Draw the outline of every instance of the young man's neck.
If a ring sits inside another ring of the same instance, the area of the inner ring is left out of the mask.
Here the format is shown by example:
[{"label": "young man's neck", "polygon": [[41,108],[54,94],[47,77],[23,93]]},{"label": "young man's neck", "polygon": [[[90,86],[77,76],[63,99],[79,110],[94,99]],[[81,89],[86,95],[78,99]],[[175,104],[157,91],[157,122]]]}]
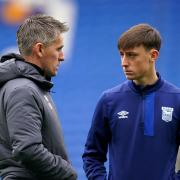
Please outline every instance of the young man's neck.
[{"label": "young man's neck", "polygon": [[136,80],[133,80],[133,82],[137,85],[143,86],[144,87],[148,85],[152,85],[156,83],[158,79],[158,77],[156,73],[154,75],[148,78],[145,78],[140,81]]}]

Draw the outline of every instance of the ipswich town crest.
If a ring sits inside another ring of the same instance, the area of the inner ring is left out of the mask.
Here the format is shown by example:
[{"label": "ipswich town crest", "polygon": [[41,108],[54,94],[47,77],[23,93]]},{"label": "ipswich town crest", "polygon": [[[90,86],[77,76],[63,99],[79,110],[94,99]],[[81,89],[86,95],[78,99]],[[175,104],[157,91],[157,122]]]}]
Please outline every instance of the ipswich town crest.
[{"label": "ipswich town crest", "polygon": [[170,107],[163,107],[161,108],[162,110],[162,120],[166,121],[164,122],[168,122],[172,121],[172,117],[173,111],[174,109]]}]

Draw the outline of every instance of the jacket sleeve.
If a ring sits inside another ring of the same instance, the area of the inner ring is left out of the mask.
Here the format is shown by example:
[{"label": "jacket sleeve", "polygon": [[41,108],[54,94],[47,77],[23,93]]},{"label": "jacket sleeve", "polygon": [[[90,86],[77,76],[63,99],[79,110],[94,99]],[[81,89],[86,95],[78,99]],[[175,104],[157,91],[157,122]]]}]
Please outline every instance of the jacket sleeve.
[{"label": "jacket sleeve", "polygon": [[60,180],[76,180],[76,174],[69,162],[66,161],[59,156],[51,153],[42,143],[42,135],[41,133],[43,120],[42,113],[41,105],[37,95],[31,88],[27,87],[22,87],[16,89],[12,91],[6,102],[6,109],[5,107],[6,113],[7,121],[12,147],[12,153],[15,159],[20,162],[28,169],[39,177],[43,179]]},{"label": "jacket sleeve", "polygon": [[104,165],[107,159],[106,156],[107,156],[108,144],[110,140],[111,134],[108,122],[107,111],[107,109],[105,101],[105,95],[103,95],[98,103],[94,113],[92,122],[91,127],[88,134],[87,140],[85,146],[85,150],[83,156],[82,155],[84,165],[83,165],[86,175],[89,180],[103,180],[107,179],[107,175],[105,166]]}]

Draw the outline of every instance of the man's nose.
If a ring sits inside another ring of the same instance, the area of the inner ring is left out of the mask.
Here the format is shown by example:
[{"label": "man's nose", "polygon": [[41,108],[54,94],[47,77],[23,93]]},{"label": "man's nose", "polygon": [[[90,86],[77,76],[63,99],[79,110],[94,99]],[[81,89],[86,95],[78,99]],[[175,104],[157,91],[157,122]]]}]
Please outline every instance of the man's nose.
[{"label": "man's nose", "polygon": [[127,57],[125,55],[121,57],[121,64],[123,67],[128,65]]},{"label": "man's nose", "polygon": [[59,61],[64,61],[64,53],[61,51],[59,54]]}]

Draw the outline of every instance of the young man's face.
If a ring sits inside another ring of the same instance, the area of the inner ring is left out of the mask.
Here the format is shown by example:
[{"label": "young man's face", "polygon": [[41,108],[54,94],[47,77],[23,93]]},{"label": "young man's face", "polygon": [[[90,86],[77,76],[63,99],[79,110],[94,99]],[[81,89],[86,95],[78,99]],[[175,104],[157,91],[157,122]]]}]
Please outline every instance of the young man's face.
[{"label": "young man's face", "polygon": [[63,39],[61,35],[59,35],[53,43],[46,47],[43,47],[43,56],[41,62],[42,69],[44,70],[46,76],[51,77],[56,75],[59,67],[60,66],[60,62],[64,60],[64,55],[62,49],[64,45],[63,44]]},{"label": "young man's face", "polygon": [[148,84],[148,81],[152,78],[154,71],[154,59],[152,59],[152,50],[147,51],[143,46],[139,46],[130,49],[122,50],[120,49],[121,60],[121,64],[124,72],[127,79],[132,80],[137,84],[142,85]]}]

